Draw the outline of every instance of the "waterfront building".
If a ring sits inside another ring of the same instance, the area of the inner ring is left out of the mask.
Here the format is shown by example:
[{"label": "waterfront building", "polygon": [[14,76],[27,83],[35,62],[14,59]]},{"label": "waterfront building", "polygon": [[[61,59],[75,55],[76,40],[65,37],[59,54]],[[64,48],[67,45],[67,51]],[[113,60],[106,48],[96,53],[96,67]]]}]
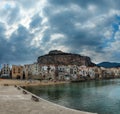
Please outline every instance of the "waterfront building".
[{"label": "waterfront building", "polygon": [[111,68],[108,70],[112,72],[112,76],[115,78],[120,76],[119,68]]},{"label": "waterfront building", "polygon": [[39,72],[41,76],[42,79],[48,79],[49,78],[48,73],[49,72],[48,65],[40,65],[40,69]]},{"label": "waterfront building", "polygon": [[95,74],[95,79],[99,79],[102,78],[101,71],[100,67],[95,66],[93,67]]},{"label": "waterfront building", "polygon": [[88,70],[88,74],[92,80],[93,79],[95,78],[95,71],[93,67],[89,67]]},{"label": "waterfront building", "polygon": [[109,78],[114,78],[115,74],[114,75],[114,70],[110,68],[106,68],[106,77]]},{"label": "waterfront building", "polygon": [[70,72],[71,80],[77,80],[78,76],[78,69],[77,65],[70,65]]},{"label": "waterfront building", "polygon": [[120,72],[118,68],[114,68],[114,73],[115,77],[119,77],[120,76]]},{"label": "waterfront building", "polygon": [[56,66],[52,65],[39,65],[40,69],[39,68],[39,73],[43,80],[44,79],[51,80],[55,80],[56,74],[55,75],[56,71],[57,73]]},{"label": "waterfront building", "polygon": [[38,63],[34,63],[29,65],[31,67],[29,67],[31,72],[31,76],[33,76],[30,78],[35,79],[39,79],[39,64]]},{"label": "waterfront building", "polygon": [[10,69],[9,64],[4,64],[2,65],[1,74],[1,78],[11,78],[10,73],[11,72]]},{"label": "waterfront building", "polygon": [[48,68],[49,77],[52,81],[53,80],[56,78],[56,73],[55,75],[56,71],[56,66],[54,65],[49,65]]},{"label": "waterfront building", "polygon": [[118,77],[120,77],[120,66],[118,69]]},{"label": "waterfront building", "polygon": [[14,65],[12,65],[12,79],[25,79],[25,75],[23,71],[23,66],[18,65],[20,66]]},{"label": "waterfront building", "polygon": [[41,68],[39,64],[38,63],[34,63],[32,64],[28,64],[24,65],[24,70],[26,79],[41,79],[41,73],[40,75],[41,71]]},{"label": "waterfront building", "polygon": [[66,66],[65,71],[63,75],[64,75],[64,80],[66,81],[70,81],[71,79],[70,68],[71,70],[71,65],[67,65],[69,66]]},{"label": "waterfront building", "polygon": [[64,80],[71,81],[69,80],[73,81],[86,80],[95,79],[110,78],[114,76],[115,77],[119,77],[120,75],[120,68],[114,68],[110,69],[101,67],[94,66],[90,67],[88,67],[84,65],[79,66],[77,65],[55,65],[51,64],[51,65],[46,64],[32,63],[34,64],[25,65],[24,68],[25,75],[26,79],[31,79],[48,80],[57,80],[62,81]]},{"label": "waterfront building", "polygon": [[28,64],[24,65],[25,78],[27,79],[31,79],[32,78],[31,65],[29,64]]},{"label": "waterfront building", "polygon": [[87,77],[88,73],[88,68],[84,65],[80,66],[79,67],[79,75],[82,77]]},{"label": "waterfront building", "polygon": [[58,80],[65,80],[66,70],[67,66],[63,65],[59,65],[58,68]]}]

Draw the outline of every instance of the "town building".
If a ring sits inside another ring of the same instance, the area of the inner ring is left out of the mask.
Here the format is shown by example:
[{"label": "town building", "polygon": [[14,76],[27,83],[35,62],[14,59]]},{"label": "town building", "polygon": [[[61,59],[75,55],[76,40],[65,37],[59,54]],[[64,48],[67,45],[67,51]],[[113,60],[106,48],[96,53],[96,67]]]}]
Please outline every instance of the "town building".
[{"label": "town building", "polygon": [[39,79],[39,64],[38,63],[34,63],[30,65],[31,75],[32,77],[30,78],[35,79]]},{"label": "town building", "polygon": [[41,79],[54,80],[56,79],[56,75],[58,75],[57,72],[58,74],[57,67],[53,65],[39,65],[39,76]]},{"label": "town building", "polygon": [[28,79],[40,79],[40,67],[38,63],[34,63],[32,64],[28,64],[24,65],[25,78]]},{"label": "town building", "polygon": [[32,77],[31,64],[27,64],[25,65],[24,66],[23,70],[25,74],[25,79],[31,79]]},{"label": "town building", "polygon": [[23,71],[23,66],[18,65],[20,66],[14,65],[12,65],[12,79],[25,79],[25,75]]},{"label": "town building", "polygon": [[1,78],[11,78],[10,72],[11,73],[10,69],[9,64],[4,64],[2,65],[1,74]]}]

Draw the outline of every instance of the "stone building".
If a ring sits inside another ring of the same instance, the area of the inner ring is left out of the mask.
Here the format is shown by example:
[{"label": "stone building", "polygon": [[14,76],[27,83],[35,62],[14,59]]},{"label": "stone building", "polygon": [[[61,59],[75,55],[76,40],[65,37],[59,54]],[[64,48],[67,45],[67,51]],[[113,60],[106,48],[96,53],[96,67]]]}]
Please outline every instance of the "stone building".
[{"label": "stone building", "polygon": [[94,68],[93,66],[93,68],[95,75],[95,79],[99,79],[102,78],[102,72],[100,67],[95,66]]},{"label": "stone building", "polygon": [[25,79],[25,76],[23,72],[23,66],[12,65],[12,79]]},{"label": "stone building", "polygon": [[32,77],[31,64],[28,64],[24,65],[24,70],[23,70],[25,74],[25,78],[27,79],[31,79]]},{"label": "stone building", "polygon": [[1,74],[1,78],[11,78],[10,73],[10,69],[9,64],[4,64],[2,65]]},{"label": "stone building", "polygon": [[34,63],[32,64],[28,64],[24,65],[24,70],[26,79],[40,79],[40,67],[38,63]]},{"label": "stone building", "polygon": [[114,78],[119,77],[120,77],[120,73],[119,68],[111,68],[111,69],[113,72]]},{"label": "stone building", "polygon": [[56,71],[56,66],[52,65],[39,65],[39,75],[41,79],[54,80],[56,76],[56,73],[55,75]]},{"label": "stone building", "polygon": [[64,80],[66,72],[67,67],[64,65],[59,65],[58,67],[57,65],[58,76],[58,80]]},{"label": "stone building", "polygon": [[80,66],[79,67],[79,75],[82,77],[87,77],[88,73],[88,68],[84,65]]},{"label": "stone building", "polygon": [[88,67],[88,75],[89,75],[91,79],[95,79],[95,71],[94,67]]},{"label": "stone building", "polygon": [[30,78],[35,79],[40,79],[39,76],[39,64],[38,63],[34,63],[30,65],[30,68],[32,77]]}]

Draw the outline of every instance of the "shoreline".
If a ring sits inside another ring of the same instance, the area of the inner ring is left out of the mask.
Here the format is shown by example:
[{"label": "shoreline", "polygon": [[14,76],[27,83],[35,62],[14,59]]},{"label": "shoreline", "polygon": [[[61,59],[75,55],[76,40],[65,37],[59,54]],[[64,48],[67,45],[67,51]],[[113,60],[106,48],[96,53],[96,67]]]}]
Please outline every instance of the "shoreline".
[{"label": "shoreline", "polygon": [[71,82],[65,81],[55,81],[57,82],[51,81],[46,81],[32,80],[20,80],[6,79],[0,79],[0,85],[4,85],[15,86],[13,85],[22,86],[43,86],[52,85],[56,85],[69,83]]},{"label": "shoreline", "polygon": [[120,79],[120,78],[109,78],[105,79],[95,79],[80,81],[76,81],[70,82],[72,81],[49,81],[45,80],[41,81],[37,80],[24,80],[10,79],[0,79],[0,86],[6,85],[6,86],[10,85],[8,86],[16,86],[14,85],[19,86],[44,86],[53,85],[57,85],[71,83],[80,83],[87,82],[96,81],[105,80],[116,79]]}]

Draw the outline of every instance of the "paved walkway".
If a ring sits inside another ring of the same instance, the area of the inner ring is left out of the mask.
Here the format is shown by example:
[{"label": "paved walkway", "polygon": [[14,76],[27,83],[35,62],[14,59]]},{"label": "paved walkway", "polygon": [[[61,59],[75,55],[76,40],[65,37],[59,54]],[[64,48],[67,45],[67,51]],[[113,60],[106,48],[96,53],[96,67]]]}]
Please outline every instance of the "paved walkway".
[{"label": "paved walkway", "polygon": [[13,86],[0,86],[0,114],[93,114],[91,113],[79,111],[74,110],[66,108],[63,107],[50,102],[46,101],[42,99],[41,98],[39,102],[34,102],[36,101],[31,100],[31,96],[30,92],[29,94],[24,94],[23,95],[22,90],[19,90]]}]

